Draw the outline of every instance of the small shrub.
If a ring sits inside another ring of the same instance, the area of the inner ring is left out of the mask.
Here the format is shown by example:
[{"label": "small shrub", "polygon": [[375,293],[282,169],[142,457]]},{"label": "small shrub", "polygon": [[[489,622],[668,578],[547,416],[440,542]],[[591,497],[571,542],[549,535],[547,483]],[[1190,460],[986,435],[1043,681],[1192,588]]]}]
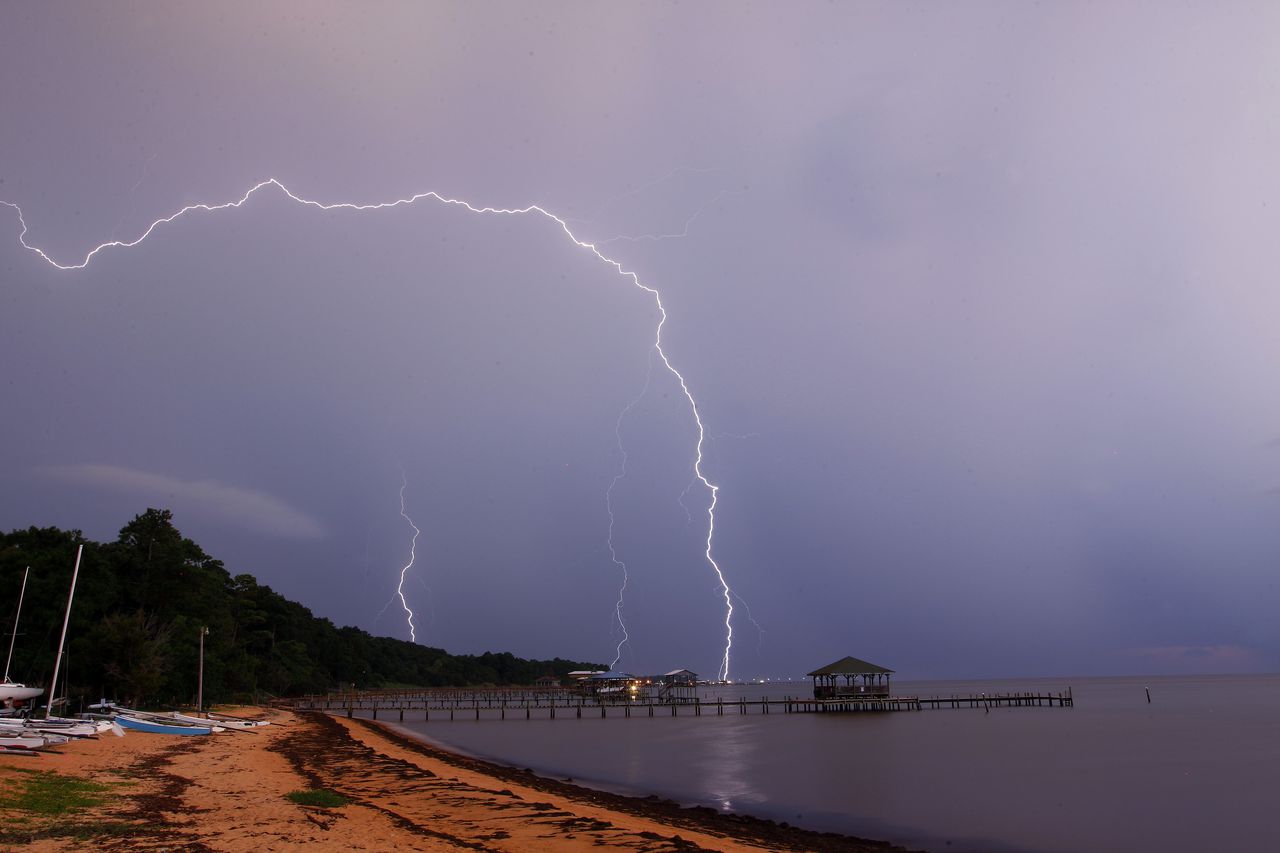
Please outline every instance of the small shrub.
[{"label": "small shrub", "polygon": [[335,808],[347,805],[350,801],[334,791],[322,788],[293,791],[287,794],[288,799],[300,805],[328,808]]}]

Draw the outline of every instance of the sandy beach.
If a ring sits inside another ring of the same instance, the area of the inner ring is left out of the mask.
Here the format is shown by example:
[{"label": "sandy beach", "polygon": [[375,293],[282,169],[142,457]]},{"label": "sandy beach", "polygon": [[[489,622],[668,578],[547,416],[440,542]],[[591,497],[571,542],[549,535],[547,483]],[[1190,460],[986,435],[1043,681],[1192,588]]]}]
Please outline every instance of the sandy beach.
[{"label": "sandy beach", "polygon": [[[658,799],[625,797],[446,752],[373,722],[274,710],[267,713],[275,724],[257,732],[183,738],[142,733],[71,743],[40,757],[0,756],[0,850],[180,850],[241,851],[294,849],[399,850],[571,851],[609,849],[647,851],[706,850],[900,851],[888,844],[802,830],[766,821],[691,808]],[[62,814],[35,813],[18,800],[25,786],[41,772],[103,785],[98,804]],[[346,805],[329,808],[299,805],[286,797],[291,791],[328,788],[348,800]]]}]

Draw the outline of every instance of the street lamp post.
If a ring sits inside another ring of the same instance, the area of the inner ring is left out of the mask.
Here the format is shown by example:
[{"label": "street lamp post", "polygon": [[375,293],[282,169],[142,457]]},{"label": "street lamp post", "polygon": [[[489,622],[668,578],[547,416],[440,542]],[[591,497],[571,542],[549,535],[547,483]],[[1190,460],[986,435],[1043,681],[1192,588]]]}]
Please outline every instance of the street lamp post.
[{"label": "street lamp post", "polygon": [[209,632],[208,627],[201,627],[199,635],[199,668],[198,685],[197,708],[197,716],[202,712],[203,700],[203,670],[204,648],[204,638]]}]

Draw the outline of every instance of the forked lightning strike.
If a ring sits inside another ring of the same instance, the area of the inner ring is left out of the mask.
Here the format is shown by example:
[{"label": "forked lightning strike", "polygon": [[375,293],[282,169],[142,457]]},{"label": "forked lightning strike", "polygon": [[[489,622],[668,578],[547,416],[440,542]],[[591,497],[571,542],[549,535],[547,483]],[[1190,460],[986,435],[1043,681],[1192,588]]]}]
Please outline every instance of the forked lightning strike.
[{"label": "forked lightning strike", "polygon": [[629,581],[629,576],[626,562],[619,559],[614,542],[615,517],[612,500],[613,491],[619,482],[626,477],[629,455],[624,446],[621,434],[622,423],[626,416],[646,395],[650,387],[652,376],[652,356],[650,353],[649,364],[642,390],[619,414],[615,424],[615,435],[621,459],[619,470],[612,479],[606,491],[606,507],[609,517],[607,542],[612,562],[621,570],[622,578],[615,607],[615,619],[622,633],[622,638],[616,646],[614,658],[610,665],[611,670],[616,669],[622,656],[622,648],[630,639],[623,617],[624,597]]},{"label": "forked lightning strike", "polygon": [[402,589],[408,572],[416,560],[416,543],[421,531],[407,514],[405,499],[405,492],[407,488],[407,476],[401,468],[402,483],[399,494],[400,498],[400,514],[413,530],[410,546],[409,562],[401,569],[396,591],[375,617],[374,624],[378,622],[398,596],[405,613],[412,641],[416,643],[416,632],[414,620],[415,615],[408,605]]},{"label": "forked lightning strike", "polygon": [[102,251],[112,248],[131,248],[143,242],[158,228],[189,213],[239,209],[257,192],[273,186],[291,200],[301,205],[325,211],[343,210],[368,211],[408,206],[425,199],[430,199],[445,205],[461,207],[474,214],[501,215],[539,215],[553,221],[575,245],[590,252],[636,286],[653,297],[659,316],[655,332],[654,348],[668,371],[677,381],[692,413],[698,432],[694,467],[695,477],[709,492],[708,526],[703,555],[717,577],[725,604],[725,647],[718,675],[721,680],[729,679],[733,634],[733,594],[719,565],[713,555],[715,516],[719,487],[712,483],[702,471],[703,449],[706,433],[696,402],[684,377],[671,361],[662,346],[662,332],[668,316],[659,291],[641,281],[637,273],[624,268],[621,262],[605,255],[596,243],[583,240],[576,236],[565,219],[538,205],[530,205],[520,208],[477,207],[464,200],[447,197],[433,191],[421,193],[387,202],[361,204],[349,202],[323,203],[296,195],[277,179],[270,178],[254,185],[237,200],[218,204],[203,203],[188,205],[168,216],[155,220],[136,239],[129,241],[113,240],[93,247],[79,263],[61,263],[38,247],[27,242],[28,227],[21,208],[15,203],[4,201],[0,203],[15,210],[21,226],[19,241],[26,248],[59,270],[82,270]]},{"label": "forked lightning strike", "polygon": [[416,559],[416,542],[421,532],[407,513],[405,503],[405,492],[407,488],[407,478],[402,470],[402,485],[400,491],[400,514],[413,530],[408,563],[401,569],[397,591],[402,606],[405,611],[410,631],[412,642],[416,642],[416,631],[414,623],[414,614],[408,605],[403,590],[406,574],[412,567]]}]

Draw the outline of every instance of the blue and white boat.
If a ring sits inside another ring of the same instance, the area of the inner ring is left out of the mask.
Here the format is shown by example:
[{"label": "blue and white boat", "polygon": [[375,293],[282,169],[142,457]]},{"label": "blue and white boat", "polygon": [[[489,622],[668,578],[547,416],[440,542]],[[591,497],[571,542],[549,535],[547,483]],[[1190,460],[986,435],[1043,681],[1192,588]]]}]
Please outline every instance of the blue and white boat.
[{"label": "blue and white boat", "polygon": [[114,719],[122,727],[139,731],[161,734],[182,735],[209,735],[215,731],[222,731],[219,727],[183,725],[172,723],[163,723],[122,714],[117,714]]}]

